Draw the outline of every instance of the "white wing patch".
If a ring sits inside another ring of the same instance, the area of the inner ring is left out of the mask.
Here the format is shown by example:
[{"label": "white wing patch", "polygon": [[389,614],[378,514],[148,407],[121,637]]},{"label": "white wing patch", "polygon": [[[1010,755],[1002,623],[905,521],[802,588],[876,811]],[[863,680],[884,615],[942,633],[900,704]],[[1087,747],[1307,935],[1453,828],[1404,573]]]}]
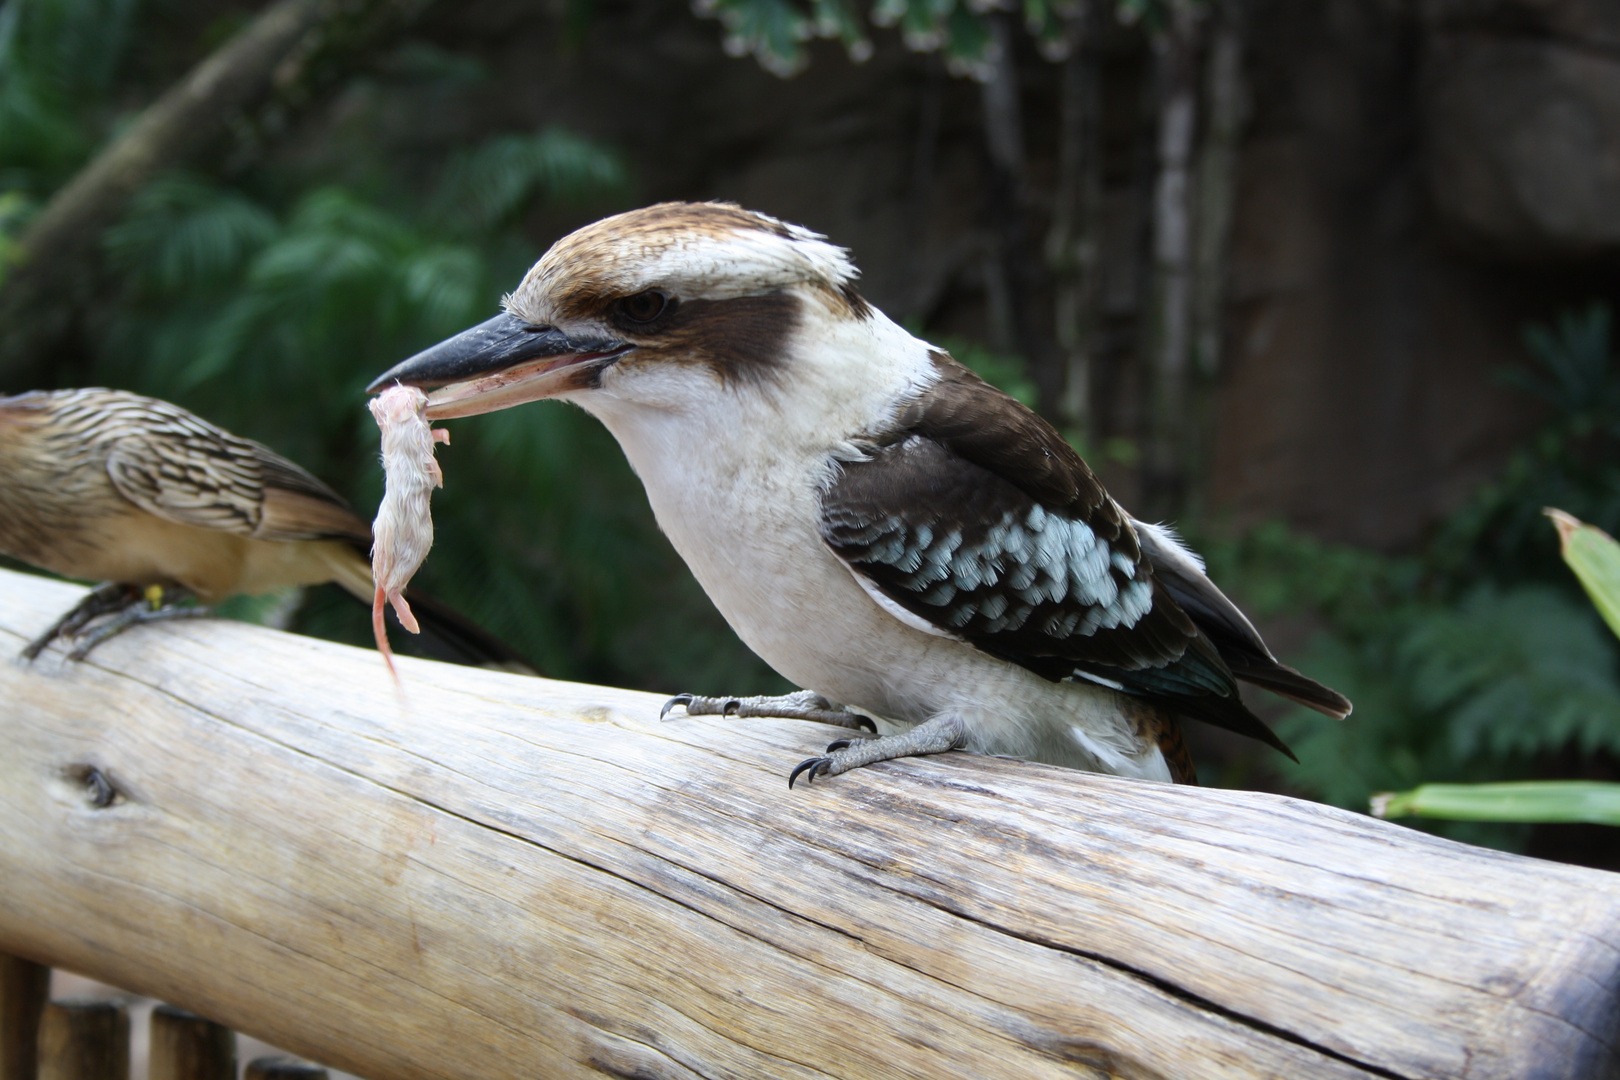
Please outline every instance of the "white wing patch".
[{"label": "white wing patch", "polygon": [[940,627],[909,611],[884,594],[876,585],[848,563],[843,563],[866,594],[882,609],[905,625],[938,637],[959,641],[964,640],[961,636]]},{"label": "white wing patch", "polygon": [[1206,574],[1206,568],[1203,558],[1187,546],[1171,527],[1165,525],[1144,523],[1133,518],[1130,523],[1138,533],[1147,533],[1159,541],[1161,546],[1155,546],[1155,550],[1168,562],[1180,565],[1184,572],[1189,570],[1199,575]]}]

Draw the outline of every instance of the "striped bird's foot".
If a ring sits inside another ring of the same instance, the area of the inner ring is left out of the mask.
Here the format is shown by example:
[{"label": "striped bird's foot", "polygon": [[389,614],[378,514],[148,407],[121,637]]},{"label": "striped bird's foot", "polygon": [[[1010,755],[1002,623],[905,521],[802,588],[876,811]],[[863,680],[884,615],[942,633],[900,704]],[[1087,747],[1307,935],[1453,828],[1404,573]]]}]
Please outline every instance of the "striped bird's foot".
[{"label": "striped bird's foot", "polygon": [[841,739],[829,744],[825,755],[805,760],[793,769],[788,778],[790,790],[802,774],[810,784],[818,776],[833,776],[870,764],[902,757],[934,754],[960,748],[964,744],[966,731],[961,720],[953,715],[940,715],[907,731],[872,739]]},{"label": "striped bird's foot", "polygon": [[770,717],[807,720],[876,733],[875,722],[869,717],[834,704],[824,697],[811,691],[799,691],[782,696],[710,697],[683,693],[669,699],[661,709],[660,718],[665,719],[674,707],[683,707],[689,716],[712,715],[743,717]]},{"label": "striped bird's foot", "polygon": [[213,615],[212,608],[188,603],[194,595],[187,590],[151,586],[144,590],[118,583],[106,583],[93,591],[23,650],[22,657],[34,660],[48,645],[57,640],[71,640],[74,646],[66,653],[69,660],[82,661],[96,646],[137,624]]},{"label": "striped bird's foot", "polygon": [[95,588],[78,603],[61,616],[50,628],[30,642],[20,653],[23,658],[30,661],[36,659],[43,650],[56,640],[74,638],[83,627],[93,620],[106,615],[122,612],[141,602],[143,598],[141,591],[131,586],[116,582],[106,582]]},{"label": "striped bird's foot", "polygon": [[[156,606],[145,604],[129,607],[76,638],[74,646],[67,654],[67,659],[82,662],[95,647],[135,625],[149,623],[213,616],[213,608],[204,605],[186,604],[179,601],[168,601]],[[168,594],[186,596],[190,594],[175,590]]]}]

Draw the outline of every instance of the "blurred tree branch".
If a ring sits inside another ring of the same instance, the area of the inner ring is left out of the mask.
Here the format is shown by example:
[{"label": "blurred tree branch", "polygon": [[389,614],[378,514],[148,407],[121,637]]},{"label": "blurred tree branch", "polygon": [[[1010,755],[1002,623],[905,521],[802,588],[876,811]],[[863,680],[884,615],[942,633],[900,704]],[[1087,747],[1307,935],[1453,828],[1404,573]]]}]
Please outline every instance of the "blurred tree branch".
[{"label": "blurred tree branch", "polygon": [[100,242],[104,230],[119,219],[132,196],[157,174],[181,166],[217,144],[228,132],[236,137],[233,158],[255,157],[266,140],[285,127],[288,115],[309,103],[341,71],[391,33],[412,21],[432,0],[277,0],[157,99],[58,190],[18,240],[16,261],[0,286],[0,385],[25,383],[66,340],[78,315],[93,301],[99,276]]}]

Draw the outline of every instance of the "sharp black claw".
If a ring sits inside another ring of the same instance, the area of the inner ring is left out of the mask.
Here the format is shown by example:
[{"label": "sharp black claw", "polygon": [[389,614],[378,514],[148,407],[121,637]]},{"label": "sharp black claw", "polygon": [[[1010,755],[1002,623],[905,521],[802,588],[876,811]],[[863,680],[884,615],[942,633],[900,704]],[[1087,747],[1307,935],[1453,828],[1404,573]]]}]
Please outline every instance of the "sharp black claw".
[{"label": "sharp black claw", "polygon": [[729,699],[724,704],[722,708],[722,715],[728,717],[733,715],[740,710],[742,703],[736,699]]},{"label": "sharp black claw", "polygon": [[664,720],[671,709],[677,706],[685,707],[690,705],[693,699],[694,695],[687,693],[682,693],[670,698],[663,706],[660,713],[660,721]]},{"label": "sharp black claw", "polygon": [[826,752],[829,754],[837,750],[845,748],[852,744],[852,739],[844,738],[833,741],[826,748]]},{"label": "sharp black claw", "polygon": [[800,775],[807,772],[806,779],[807,785],[812,784],[814,779],[821,767],[830,764],[829,759],[822,757],[814,757],[802,762],[791,771],[789,778],[790,791],[794,786],[795,782]]},{"label": "sharp black claw", "polygon": [[861,727],[875,735],[877,734],[875,723],[871,718],[861,714],[855,713],[853,715],[856,721],[858,727]]}]

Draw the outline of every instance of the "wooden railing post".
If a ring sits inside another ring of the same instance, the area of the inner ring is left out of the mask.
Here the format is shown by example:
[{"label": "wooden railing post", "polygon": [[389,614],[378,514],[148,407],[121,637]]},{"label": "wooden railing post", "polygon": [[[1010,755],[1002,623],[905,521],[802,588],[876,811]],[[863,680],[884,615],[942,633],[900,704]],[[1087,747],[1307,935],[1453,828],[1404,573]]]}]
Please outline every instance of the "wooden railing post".
[{"label": "wooden railing post", "polygon": [[98,999],[71,998],[49,1003],[44,1009],[39,1030],[39,1059],[38,1080],[128,1080],[130,1032],[128,1010],[121,1003]]},{"label": "wooden railing post", "polygon": [[221,1025],[174,1006],[164,1004],[154,1008],[151,1018],[148,1080],[234,1080],[236,1073],[235,1032]]},{"label": "wooden railing post", "polygon": [[46,966],[0,952],[0,1080],[35,1080],[38,1060],[38,1035],[41,1016],[48,998],[50,971]]},{"label": "wooden railing post", "polygon": [[325,1068],[290,1056],[278,1055],[261,1057],[249,1062],[244,1073],[244,1080],[327,1080],[328,1072]]}]

